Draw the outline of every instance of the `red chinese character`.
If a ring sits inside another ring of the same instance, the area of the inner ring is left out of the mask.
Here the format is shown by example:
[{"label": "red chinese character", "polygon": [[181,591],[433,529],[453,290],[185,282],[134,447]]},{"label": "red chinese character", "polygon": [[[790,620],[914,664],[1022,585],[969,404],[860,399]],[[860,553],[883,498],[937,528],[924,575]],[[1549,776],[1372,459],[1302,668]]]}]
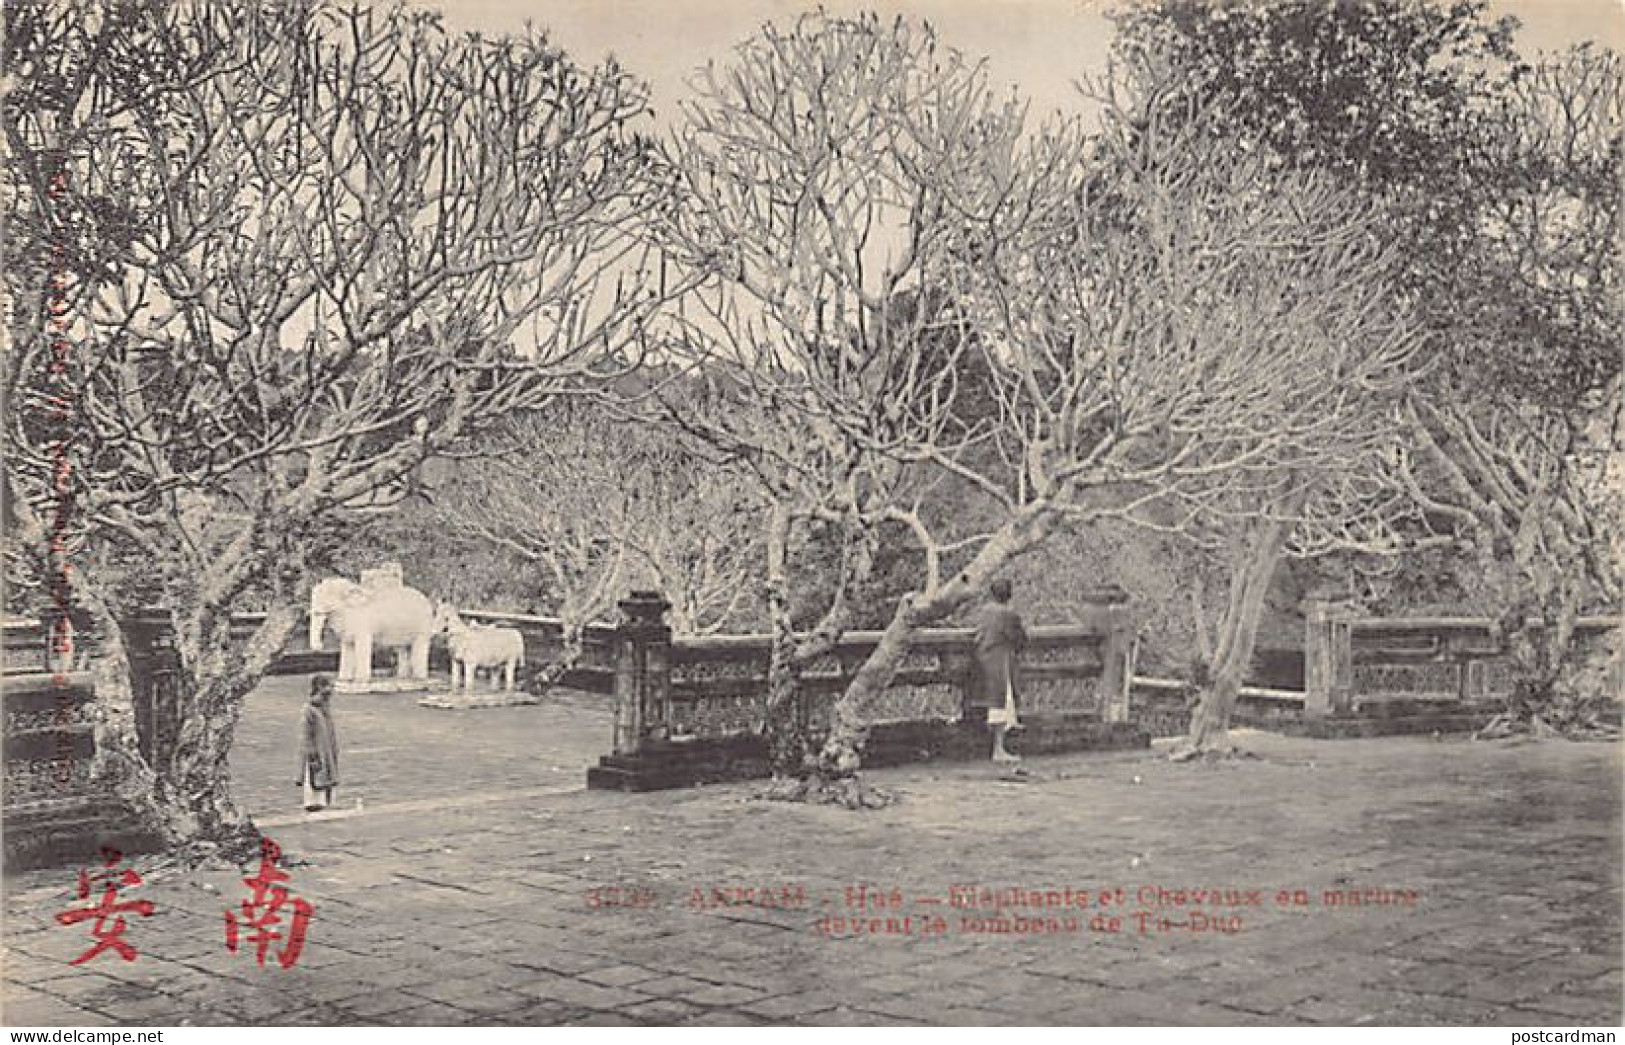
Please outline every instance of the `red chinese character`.
[{"label": "red chinese character", "polygon": [[289,875],[275,867],[282,852],[275,842],[267,838],[262,840],[262,862],[258,875],[243,881],[254,890],[252,898],[241,903],[241,917],[228,909],[225,913],[227,950],[236,953],[240,931],[257,947],[257,963],[263,967],[270,945],[283,938],[282,932],[272,927],[282,922],[278,912],[291,901],[292,921],[279,960],[282,967],[287,968],[295,964],[302,950],[309,922],[313,914],[313,905],[298,897],[291,897],[288,890],[275,883],[289,880]]},{"label": "red chinese character", "polygon": [[71,925],[94,917],[92,934],[98,943],[69,964],[78,966],[111,949],[126,962],[135,960],[138,952],[121,938],[127,926],[120,914],[131,912],[148,917],[155,911],[155,904],[150,899],[116,903],[120,886],[134,886],[142,883],[142,879],[134,870],[126,868],[119,872],[112,870],[122,861],[122,852],[105,846],[101,851],[105,861],[104,869],[93,874],[83,869],[79,872],[77,893],[80,901],[89,900],[93,884],[106,882],[106,889],[99,904],[88,908],[59,912],[56,917],[60,924]]}]

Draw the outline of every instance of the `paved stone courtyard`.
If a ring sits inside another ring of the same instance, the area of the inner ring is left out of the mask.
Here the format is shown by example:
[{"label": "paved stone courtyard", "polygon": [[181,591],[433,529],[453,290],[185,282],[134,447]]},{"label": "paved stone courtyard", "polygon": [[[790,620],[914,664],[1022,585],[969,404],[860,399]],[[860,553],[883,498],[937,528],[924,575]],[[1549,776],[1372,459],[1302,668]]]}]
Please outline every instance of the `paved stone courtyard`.
[{"label": "paved stone courtyard", "polygon": [[[341,786],[336,801],[340,807],[368,806],[460,795],[540,789],[575,790],[582,786],[588,766],[608,750],[614,717],[607,697],[560,689],[537,705],[466,710],[421,707],[418,694],[338,694],[332,707],[340,743]],[[270,676],[248,697],[230,758],[235,792],[255,818],[278,817],[302,809],[297,767],[299,724],[310,675]]]},{"label": "paved stone courtyard", "polygon": [[[273,680],[292,688],[245,718],[237,775],[274,838],[294,856],[290,886],[316,906],[306,952],[291,969],[225,951],[222,912],[248,896],[240,873],[176,871],[151,858],[136,861],[148,881],[125,896],[155,901],[152,917],[131,917],[126,937],[140,958],[68,965],[91,944],[87,923],[61,927],[52,915],[75,905],[73,868],[31,873],[6,882],[4,1022],[15,1025],[198,1024],[1458,1024],[1598,1025],[1621,1021],[1621,750],[1617,745],[1412,739],[1317,741],[1246,735],[1256,759],[1174,766],[1150,751],[1030,759],[1025,780],[984,765],[923,765],[871,774],[903,801],[871,814],[757,801],[751,784],[642,795],[579,791],[582,776],[551,772],[570,750],[597,750],[608,726],[601,710],[556,705],[459,714],[400,705],[340,709],[347,799],[364,792],[366,809],[317,820],[286,812],[295,788],[281,786],[271,741],[304,681]],[[956,908],[965,887],[1050,891],[1073,907]],[[1241,906],[1189,906],[1194,888],[1216,890]],[[1376,904],[1327,906],[1327,890],[1361,892]]]}]

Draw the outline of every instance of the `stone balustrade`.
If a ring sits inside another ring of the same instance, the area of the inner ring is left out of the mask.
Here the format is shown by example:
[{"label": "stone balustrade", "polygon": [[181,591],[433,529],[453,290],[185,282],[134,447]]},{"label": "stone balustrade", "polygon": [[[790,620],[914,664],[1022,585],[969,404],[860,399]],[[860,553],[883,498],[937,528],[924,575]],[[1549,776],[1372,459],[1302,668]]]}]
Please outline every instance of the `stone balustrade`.
[{"label": "stone balustrade", "polygon": [[[763,634],[674,639],[662,621],[665,604],[658,594],[644,592],[620,603],[625,616],[616,676],[616,721],[613,752],[589,773],[589,786],[641,790],[763,775],[769,771],[766,738],[771,637]],[[1132,630],[1125,596],[1106,592],[1071,625],[1032,627],[1018,667],[1026,730],[1019,736],[1022,751],[1054,751],[1144,743],[1144,735],[1131,726],[1126,683]],[[990,745],[986,724],[965,713],[974,678],[972,630],[961,628],[917,631],[890,685],[859,715],[873,726],[865,752],[866,765],[884,765],[926,757],[984,757]],[[795,714],[815,740],[827,731],[832,707],[881,639],[880,632],[845,633],[829,652],[800,667]]]},{"label": "stone balustrade", "polygon": [[106,845],[128,852],[147,848],[156,841],[141,830],[108,781],[97,778],[95,760],[94,688],[88,672],[8,672],[4,687],[3,771],[4,869],[9,872],[34,867],[85,861]]},{"label": "stone balustrade", "polygon": [[[1407,617],[1360,617],[1338,601],[1317,599],[1306,605],[1305,667],[1305,717],[1318,718],[1369,715],[1390,717],[1398,707],[1436,705],[1489,706],[1507,697],[1511,687],[1511,663],[1490,619],[1447,616]],[[1586,657],[1601,651],[1622,626],[1619,616],[1586,616],[1577,621],[1571,656]]]},{"label": "stone balustrade", "polygon": [[[674,639],[664,621],[665,602],[647,591],[622,601],[623,624],[588,626],[577,666],[563,682],[612,699],[616,718],[610,753],[589,774],[589,786],[643,789],[762,775],[769,771],[766,738],[770,637],[757,634]],[[1233,723],[1329,736],[1468,728],[1491,712],[1510,685],[1510,664],[1488,619],[1461,617],[1366,618],[1335,601],[1316,598],[1306,604],[1302,691],[1255,685],[1242,687]],[[1067,625],[1033,627],[1018,669],[1027,729],[1019,735],[1020,750],[1039,752],[1146,743],[1148,737],[1182,734],[1188,724],[1190,690],[1182,681],[1136,676],[1132,620],[1124,594],[1108,590]],[[915,635],[891,684],[859,716],[871,726],[864,762],[878,766],[932,757],[982,757],[988,748],[986,725],[965,712],[973,677],[971,630],[925,628]],[[31,750],[29,677],[59,678],[85,667],[96,650],[95,636],[77,633],[71,650],[53,650],[40,622],[12,618],[3,622],[8,750],[8,794],[31,795],[26,779],[12,780],[11,751]],[[167,612],[151,611],[124,622],[142,749],[149,754],[172,733],[176,659]],[[831,709],[881,638],[880,632],[849,632],[799,672],[797,717],[814,739],[827,730]],[[536,668],[557,662],[563,651],[562,628],[557,618],[467,609],[469,622],[517,628],[525,636],[527,665]],[[304,627],[296,627],[271,672],[333,671],[337,653],[306,649]],[[1581,618],[1575,638],[1581,654],[1591,654],[1618,638],[1620,617]],[[232,636],[245,643],[264,618],[247,612],[232,617]]]}]

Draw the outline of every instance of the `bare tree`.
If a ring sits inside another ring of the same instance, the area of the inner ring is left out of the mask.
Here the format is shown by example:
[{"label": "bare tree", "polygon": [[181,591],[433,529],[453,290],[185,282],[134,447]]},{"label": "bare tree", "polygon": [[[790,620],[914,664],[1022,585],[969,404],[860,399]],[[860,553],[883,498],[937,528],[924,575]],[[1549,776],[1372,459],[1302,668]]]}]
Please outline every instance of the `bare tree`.
[{"label": "bare tree", "polygon": [[[922,585],[901,600],[882,640],[840,701],[821,762],[826,773],[851,770],[865,734],[865,707],[889,682],[915,628],[948,615],[984,590],[997,571],[1040,544],[1056,525],[1109,517],[1177,526],[1262,494],[1274,508],[1256,513],[1258,542],[1278,550],[1290,523],[1309,510],[1311,497],[1299,479],[1362,441],[1368,391],[1390,385],[1409,366],[1414,339],[1381,291],[1386,258],[1366,214],[1322,178],[1278,172],[1207,137],[1157,104],[1168,96],[1151,78],[1131,94],[1107,93],[1098,136],[1067,125],[1037,133],[1013,156],[986,149],[978,155],[983,191],[962,212],[966,229],[941,274],[992,375],[998,406],[995,454],[924,438],[892,451],[899,458],[948,473],[991,505],[980,533],[950,532],[959,518],[891,505],[886,514],[905,523],[922,548]],[[1255,616],[1274,555],[1265,555],[1235,597],[1237,624]],[[1250,634],[1235,634],[1233,645],[1251,647]]]},{"label": "bare tree", "polygon": [[1267,586],[1294,533],[1332,539],[1380,500],[1404,504],[1381,479],[1396,425],[1385,417],[1381,391],[1395,389],[1409,373],[1417,336],[1387,289],[1388,252],[1375,242],[1373,216],[1322,178],[1281,173],[1209,136],[1164,101],[1170,94],[1148,69],[1129,94],[1110,81],[1102,89],[1103,131],[1086,140],[1071,132],[1039,137],[1023,166],[1033,183],[1045,219],[1001,244],[991,278],[973,284],[994,344],[1004,424],[1019,471],[1003,479],[986,473],[986,489],[1000,488],[1006,516],[957,575],[927,576],[924,588],[901,607],[887,639],[952,611],[1012,558],[1037,545],[1057,522],[1117,516],[1157,529],[1197,535],[1219,522],[1235,555],[1214,652],[1212,679],[1192,728],[1195,747],[1221,741],[1254,641]]},{"label": "bare tree", "polygon": [[[9,249],[62,257],[69,337],[49,338],[37,269],[6,267],[11,294],[7,474],[30,547],[50,550],[44,517],[68,495],[82,540],[131,548],[143,559],[147,595],[173,607],[181,676],[178,741],[147,764],[136,751],[131,694],[116,622],[125,595],[108,576],[77,576],[72,598],[92,610],[107,660],[99,688],[98,746],[128,796],[170,839],[248,837],[252,830],[231,797],[226,761],[241,703],[294,626],[316,557],[343,534],[350,513],[388,506],[422,462],[506,413],[535,406],[599,369],[630,339],[651,304],[627,222],[649,202],[649,150],[626,126],[643,111],[643,95],[614,64],[585,71],[538,35],[498,40],[446,35],[436,17],[399,8],[339,9],[324,3],[175,5],[69,3],[8,8],[7,64],[20,87],[7,96],[8,226],[27,231]],[[229,641],[229,613],[250,594],[270,610],[246,647]],[[69,382],[51,384],[53,343],[67,340]],[[39,438],[44,417],[67,422],[52,444]]]},{"label": "bare tree", "polygon": [[1589,606],[1616,604],[1621,596],[1618,533],[1625,528],[1618,483],[1622,438],[1619,192],[1625,79],[1618,54],[1587,46],[1542,60],[1514,80],[1498,111],[1480,161],[1484,186],[1473,264],[1464,267],[1457,319],[1464,333],[1409,402],[1417,453],[1408,461],[1415,495],[1432,512],[1455,523],[1476,551],[1476,575],[1483,582],[1516,671],[1505,724],[1514,728],[1587,729],[1606,695],[1600,686],[1580,684],[1572,643],[1577,616]]},{"label": "bare tree", "polygon": [[[961,246],[968,209],[981,205],[987,156],[1012,154],[1020,124],[1019,106],[993,97],[981,68],[939,44],[931,29],[865,16],[849,19],[807,15],[785,30],[770,25],[741,46],[727,67],[707,66],[694,80],[699,100],[687,106],[672,148],[683,203],[663,230],[665,244],[689,270],[714,276],[676,315],[676,344],[700,370],[695,379],[711,389],[701,402],[689,391],[671,417],[751,468],[766,500],[766,592],[774,629],[771,716],[784,717],[795,703],[797,667],[827,649],[850,620],[850,592],[869,574],[879,527],[907,518],[898,508],[924,492],[919,468],[905,453],[919,445],[962,446],[979,435],[951,410],[970,331],[951,316],[931,278]],[[809,633],[798,637],[791,624],[788,557],[809,525],[832,528],[839,548],[833,594]],[[778,749],[780,772],[805,775],[795,740]]]},{"label": "bare tree", "polygon": [[[1380,295],[1384,255],[1364,214],[1323,180],[1280,173],[1205,138],[1165,110],[1169,93],[1146,81],[1133,96],[1105,96],[1103,131],[1093,137],[1064,122],[1024,137],[1021,105],[992,99],[978,70],[905,23],[804,19],[789,33],[766,29],[723,74],[711,73],[682,138],[678,164],[689,203],[676,238],[732,292],[689,332],[709,350],[705,362],[786,420],[785,438],[762,439],[760,427],[709,432],[756,462],[771,461],[785,515],[829,513],[869,539],[881,526],[898,526],[917,546],[921,586],[901,599],[880,643],[836,706],[831,731],[813,766],[823,779],[850,777],[866,732],[866,705],[888,685],[916,628],[956,611],[1058,525],[1111,516],[1178,527],[1264,492],[1280,504],[1264,534],[1273,548],[1310,499],[1282,476],[1307,473],[1357,442],[1370,412],[1354,405],[1368,388],[1388,383],[1407,366],[1412,340]],[[992,407],[979,413],[958,409],[960,374],[984,373]],[[923,495],[946,482],[960,504]]]},{"label": "bare tree", "polygon": [[1339,429],[1345,438],[1327,438],[1320,444],[1318,461],[1281,469],[1273,487],[1239,490],[1218,507],[1183,520],[1179,529],[1193,546],[1193,558],[1218,571],[1221,588],[1208,606],[1197,580],[1203,571],[1194,569],[1191,606],[1196,619],[1196,702],[1185,742],[1170,753],[1177,760],[1228,749],[1227,732],[1245,674],[1253,660],[1266,598],[1285,558],[1315,559],[1336,553],[1345,559],[1395,558],[1418,549],[1455,543],[1451,535],[1432,532],[1427,516],[1409,494],[1394,463],[1403,453],[1397,399],[1406,367],[1400,366],[1390,378],[1386,396],[1373,388],[1326,436]]},{"label": "bare tree", "polygon": [[709,634],[736,623],[760,566],[760,523],[747,476],[712,463],[680,436],[617,419],[592,404],[566,403],[541,414],[511,419],[474,457],[445,468],[446,478],[432,484],[436,530],[471,537],[541,573],[549,610],[562,618],[565,650],[560,672],[574,665],[586,624],[610,615],[629,586],[654,586],[671,601],[670,622],[676,635]]}]

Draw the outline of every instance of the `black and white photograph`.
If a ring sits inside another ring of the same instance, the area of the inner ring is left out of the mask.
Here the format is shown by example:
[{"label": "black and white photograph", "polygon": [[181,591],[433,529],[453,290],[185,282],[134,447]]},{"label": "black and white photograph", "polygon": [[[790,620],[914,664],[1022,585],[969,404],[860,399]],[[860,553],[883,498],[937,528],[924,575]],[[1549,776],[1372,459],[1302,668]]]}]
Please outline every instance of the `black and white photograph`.
[{"label": "black and white photograph", "polygon": [[186,1028],[453,1028],[966,1027],[1239,1028],[1501,1028],[1499,1041],[1609,1041],[1625,1021],[1625,296],[1624,6],[1616,0],[221,0],[0,0],[4,792],[0,792],[0,1025],[46,1032],[10,1040],[191,1041]]}]

